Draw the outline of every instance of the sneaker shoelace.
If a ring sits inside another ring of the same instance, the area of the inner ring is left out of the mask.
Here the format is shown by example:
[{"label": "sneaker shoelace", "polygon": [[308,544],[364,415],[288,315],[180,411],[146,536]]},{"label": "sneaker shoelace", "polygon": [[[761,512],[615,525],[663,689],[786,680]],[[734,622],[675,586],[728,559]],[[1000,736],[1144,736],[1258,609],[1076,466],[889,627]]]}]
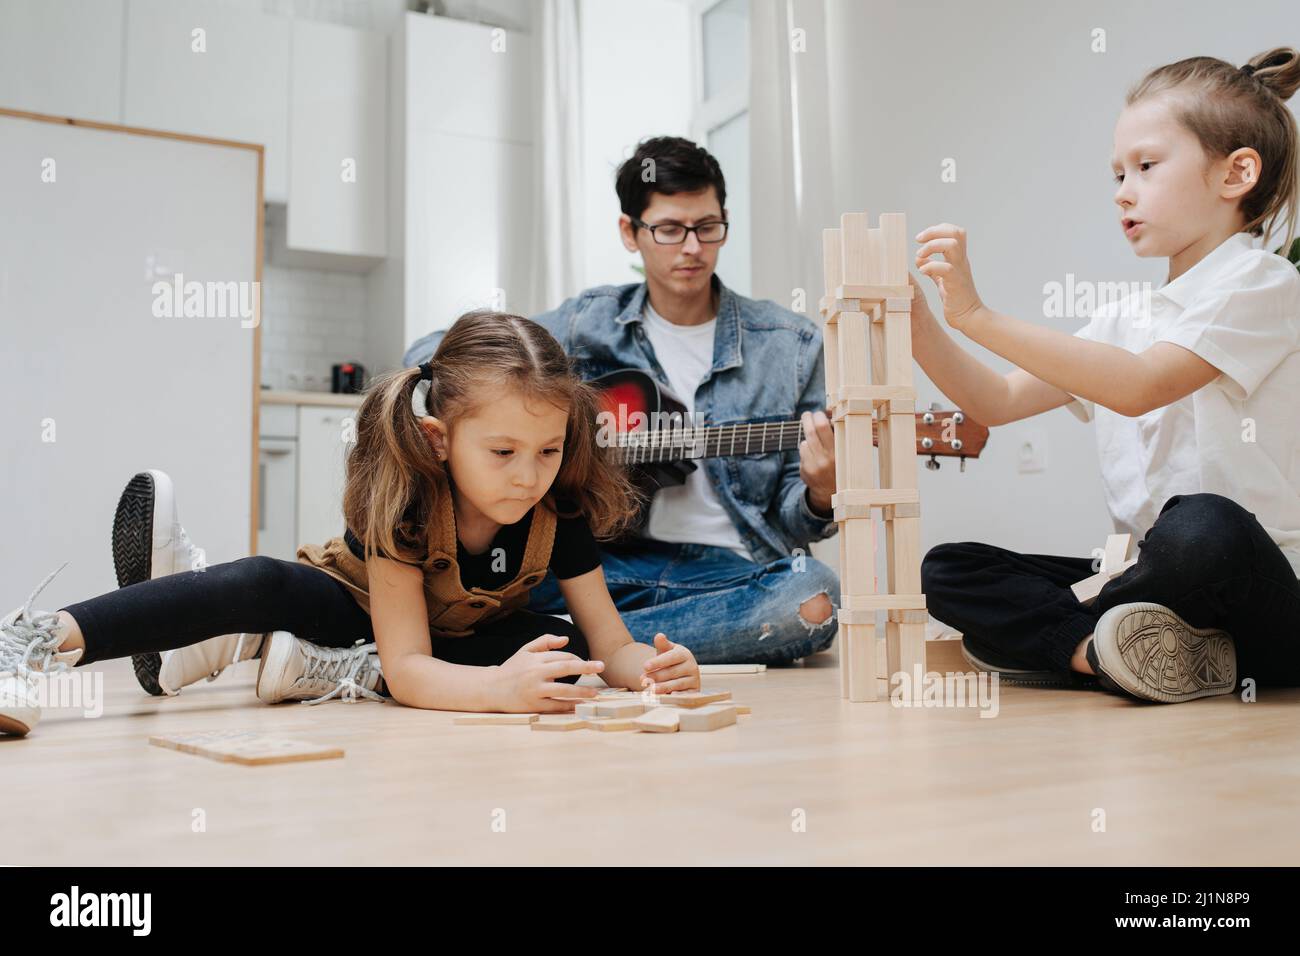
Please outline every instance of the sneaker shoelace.
[{"label": "sneaker shoelace", "polygon": [[14,621],[0,624],[0,674],[9,673],[32,682],[38,674],[52,674],[69,670],[68,663],[53,659],[63,638],[58,634],[58,614],[49,612],[30,613],[31,604],[48,583],[66,566],[66,562],[46,577],[27,599]]},{"label": "sneaker shoelace", "polygon": [[335,684],[334,688],[323,696],[301,702],[308,704],[317,704],[338,696],[347,703],[354,703],[361,697],[382,702],[384,698],[379,694],[360,684],[358,680],[367,667],[377,666],[377,661],[372,661],[370,656],[378,651],[374,643],[359,645],[352,648],[325,648],[303,640],[299,645],[307,659],[302,676],[295,683],[326,682]]}]

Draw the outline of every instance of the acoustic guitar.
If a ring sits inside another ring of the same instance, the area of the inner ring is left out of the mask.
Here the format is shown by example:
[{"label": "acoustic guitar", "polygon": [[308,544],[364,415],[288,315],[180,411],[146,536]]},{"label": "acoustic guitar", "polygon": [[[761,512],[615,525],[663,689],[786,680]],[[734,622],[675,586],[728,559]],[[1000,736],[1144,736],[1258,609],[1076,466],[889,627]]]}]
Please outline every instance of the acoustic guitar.
[{"label": "acoustic guitar", "polygon": [[[803,436],[802,421],[742,422],[703,426],[688,425],[685,405],[645,371],[625,368],[596,378],[590,383],[601,391],[601,445],[619,461],[633,467],[638,483],[648,496],[660,488],[683,484],[700,459],[781,452],[797,448]],[[933,409],[916,413],[916,452],[930,459],[926,467],[938,468],[938,457],[959,457],[963,472],[966,458],[978,458],[987,442],[989,429],[965,416],[961,411]],[[873,421],[873,445],[879,445],[878,428]]]}]

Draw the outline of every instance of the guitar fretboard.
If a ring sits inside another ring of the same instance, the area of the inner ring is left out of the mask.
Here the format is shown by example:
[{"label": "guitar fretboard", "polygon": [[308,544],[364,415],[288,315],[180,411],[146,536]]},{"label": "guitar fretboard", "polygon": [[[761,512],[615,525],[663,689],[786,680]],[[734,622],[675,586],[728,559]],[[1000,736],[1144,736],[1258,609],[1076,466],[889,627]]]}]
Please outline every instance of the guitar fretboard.
[{"label": "guitar fretboard", "polygon": [[743,423],[732,425],[672,428],[664,428],[621,435],[613,452],[618,461],[630,464],[653,463],[680,459],[767,453],[797,448],[802,437],[802,423],[798,421],[761,423]]}]

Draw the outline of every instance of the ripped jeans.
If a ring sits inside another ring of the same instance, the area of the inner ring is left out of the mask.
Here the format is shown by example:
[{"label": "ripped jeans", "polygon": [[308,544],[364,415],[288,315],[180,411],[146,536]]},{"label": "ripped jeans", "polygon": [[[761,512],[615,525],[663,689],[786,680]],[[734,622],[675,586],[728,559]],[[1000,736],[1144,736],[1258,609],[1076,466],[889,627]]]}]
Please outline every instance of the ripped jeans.
[{"label": "ripped jeans", "polygon": [[[690,649],[699,663],[788,663],[829,648],[836,634],[834,611],[823,620],[824,607],[806,621],[799,611],[802,604],[824,592],[836,609],[840,598],[838,577],[830,567],[809,556],[787,557],[766,565],[753,563],[722,547],[637,540],[634,550],[608,547],[601,552],[602,566],[610,594],[632,636],[637,642],[652,643],[657,631]],[[529,609],[543,614],[563,614],[566,610],[553,573],[531,591]]]}]

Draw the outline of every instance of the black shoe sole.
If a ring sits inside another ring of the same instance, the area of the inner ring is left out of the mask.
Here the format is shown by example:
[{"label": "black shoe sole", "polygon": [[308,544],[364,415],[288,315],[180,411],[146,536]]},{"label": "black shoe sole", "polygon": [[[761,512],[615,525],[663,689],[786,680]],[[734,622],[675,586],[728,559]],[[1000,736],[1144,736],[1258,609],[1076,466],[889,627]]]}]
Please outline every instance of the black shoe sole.
[{"label": "black shoe sole", "polygon": [[[114,519],[112,534],[112,548],[115,571],[120,588],[151,579],[152,529],[154,513],[155,491],[153,477],[147,473],[138,473],[128,483],[119,500]],[[152,696],[165,696],[159,682],[161,655],[156,652],[132,655],[132,666],[137,679],[143,689]]]}]

